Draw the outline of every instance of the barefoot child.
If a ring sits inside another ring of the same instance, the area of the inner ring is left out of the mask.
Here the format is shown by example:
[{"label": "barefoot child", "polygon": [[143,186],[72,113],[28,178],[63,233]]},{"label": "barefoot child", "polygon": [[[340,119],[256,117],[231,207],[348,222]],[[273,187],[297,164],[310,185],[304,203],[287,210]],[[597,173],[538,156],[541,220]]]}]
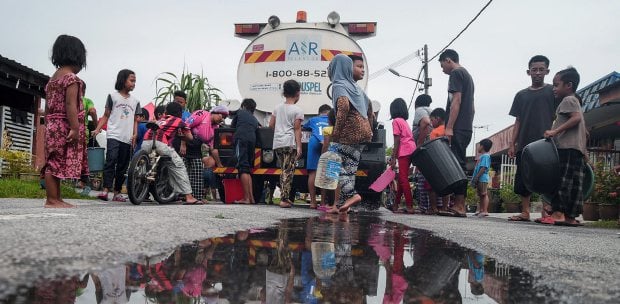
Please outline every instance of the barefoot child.
[{"label": "barefoot child", "polygon": [[275,109],[270,119],[269,127],[275,130],[273,140],[273,147],[281,164],[280,187],[281,185],[281,198],[280,207],[284,208],[288,208],[292,207],[291,192],[296,161],[302,156],[301,133],[301,124],[304,118],[303,110],[295,104],[300,100],[301,85],[295,80],[287,80],[283,85],[283,95],[286,99],[285,103],[278,105]]},{"label": "barefoot child", "polygon": [[575,95],[580,79],[579,75],[575,68],[570,67],[557,73],[553,79],[553,91],[556,98],[562,100],[556,110],[556,118],[551,129],[544,132],[546,138],[552,137],[556,144],[560,161],[561,174],[562,176],[559,188],[553,198],[552,203],[553,212],[551,217],[541,219],[541,223],[571,226],[576,226],[580,224],[574,219],[579,215],[583,202],[582,188],[585,174],[586,140],[586,128],[579,99]]},{"label": "barefoot child", "polygon": [[489,152],[493,143],[490,139],[483,139],[479,144],[478,153],[481,154],[473,173],[471,184],[475,188],[480,201],[477,214],[480,217],[484,217],[488,216],[488,209],[489,199],[487,194],[487,190],[489,181],[489,176],[488,172],[491,164],[491,160]]},{"label": "barefoot child", "polygon": [[319,115],[310,119],[304,124],[304,128],[312,130],[312,134],[309,140],[308,145],[307,157],[308,183],[310,198],[310,209],[317,209],[315,180],[318,163],[321,154],[323,139],[322,129],[329,126],[328,121],[328,114],[331,109],[331,106],[324,104],[319,107],[318,113]]},{"label": "barefoot child", "polygon": [[42,170],[45,179],[47,199],[44,208],[70,208],[74,206],[62,200],[60,189],[60,179],[79,179],[81,173],[88,174],[88,168],[83,168],[86,155],[85,122],[85,116],[82,98],[83,94],[82,90],[83,82],[76,76],[86,65],[86,50],[82,42],[76,37],[61,34],[55,41],[52,51],[52,63],[57,69],[45,87],[46,95],[46,119],[45,148],[46,162]]}]

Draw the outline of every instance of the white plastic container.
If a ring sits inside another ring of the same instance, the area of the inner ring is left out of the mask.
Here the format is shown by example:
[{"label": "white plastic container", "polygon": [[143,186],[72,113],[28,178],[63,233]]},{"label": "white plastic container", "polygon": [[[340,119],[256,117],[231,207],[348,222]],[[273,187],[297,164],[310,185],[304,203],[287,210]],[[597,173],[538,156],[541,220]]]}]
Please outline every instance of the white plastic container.
[{"label": "white plastic container", "polygon": [[333,190],[337,188],[340,173],[342,165],[342,161],[340,156],[335,152],[331,151],[327,151],[321,155],[318,163],[315,181],[315,186],[324,189]]},{"label": "white plastic container", "polygon": [[325,281],[329,280],[334,274],[336,269],[335,248],[334,243],[330,242],[311,242],[311,249],[313,266],[313,270],[315,274],[320,280]]}]

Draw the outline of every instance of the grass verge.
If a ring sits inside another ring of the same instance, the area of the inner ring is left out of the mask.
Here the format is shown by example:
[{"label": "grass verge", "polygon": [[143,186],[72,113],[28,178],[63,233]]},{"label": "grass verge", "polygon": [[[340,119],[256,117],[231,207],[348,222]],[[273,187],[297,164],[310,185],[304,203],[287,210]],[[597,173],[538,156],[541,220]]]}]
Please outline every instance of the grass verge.
[{"label": "grass verge", "polygon": [[[34,199],[39,198],[45,198],[46,194],[45,190],[41,188],[38,180],[24,180],[12,178],[0,178],[0,198],[30,198]],[[61,185],[61,194],[63,198],[72,199],[92,199],[91,197],[85,196],[75,192],[74,188],[67,184],[63,183]]]}]

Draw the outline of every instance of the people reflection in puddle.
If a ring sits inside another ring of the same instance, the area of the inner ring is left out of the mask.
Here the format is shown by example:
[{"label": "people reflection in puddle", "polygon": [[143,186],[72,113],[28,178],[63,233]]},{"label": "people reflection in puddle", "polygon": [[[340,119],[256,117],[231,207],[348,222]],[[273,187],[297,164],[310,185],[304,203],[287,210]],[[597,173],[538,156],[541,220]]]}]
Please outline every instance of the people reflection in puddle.
[{"label": "people reflection in puddle", "polygon": [[[88,291],[96,291],[83,297],[80,302],[125,303],[133,296],[139,298],[142,290],[148,303],[365,303],[371,299],[389,303],[461,303],[465,297],[485,298],[485,281],[504,285],[510,292],[509,302],[542,302],[536,293],[527,293],[532,289],[531,276],[511,270],[507,278],[508,268],[497,268],[485,279],[485,264],[490,265],[481,254],[459,247],[451,242],[434,237],[426,232],[414,230],[401,224],[383,221],[375,217],[348,216],[349,221],[341,221],[337,215],[326,214],[317,218],[284,220],[276,228],[254,229],[183,245],[162,258],[153,257],[141,262],[94,272],[80,281],[77,277],[61,280],[38,283],[24,295],[18,295],[25,300],[20,302],[9,299],[8,303],[32,303],[35,296],[43,302],[72,303],[91,277],[94,284]],[[492,294],[495,288],[488,288]]]}]

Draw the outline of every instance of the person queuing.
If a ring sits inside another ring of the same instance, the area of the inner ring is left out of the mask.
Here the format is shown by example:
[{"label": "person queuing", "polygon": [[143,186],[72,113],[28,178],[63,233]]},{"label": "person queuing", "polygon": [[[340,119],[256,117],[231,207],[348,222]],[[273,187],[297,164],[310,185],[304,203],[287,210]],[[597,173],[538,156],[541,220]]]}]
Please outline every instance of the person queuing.
[{"label": "person queuing", "polygon": [[253,114],[256,107],[256,102],[252,99],[243,99],[240,108],[232,121],[231,125],[235,130],[234,137],[235,153],[237,160],[237,168],[240,175],[244,196],[243,200],[234,203],[255,204],[251,172],[255,154],[254,152],[256,144],[256,133],[259,127],[259,122]]},{"label": "person queuing", "polygon": [[[446,49],[439,57],[440,65],[444,73],[449,75],[448,92],[448,97],[446,109],[446,113],[448,118],[446,122],[445,134],[451,142],[450,146],[452,151],[462,168],[465,169],[466,161],[466,150],[471,140],[472,136],[474,112],[474,83],[472,78],[468,71],[460,65],[458,53],[451,49]],[[455,200],[453,209],[449,210],[452,216],[461,217],[466,217],[465,208],[465,198],[467,194],[467,183],[463,183],[454,190]]]},{"label": "person queuing", "polygon": [[288,208],[292,207],[291,192],[296,161],[302,156],[301,133],[301,124],[304,118],[303,110],[295,104],[300,100],[301,86],[296,80],[287,80],[283,85],[283,95],[285,98],[285,102],[277,106],[272,114],[269,123],[269,127],[274,129],[273,148],[281,164],[280,184],[281,190],[281,198],[280,207],[284,208]]},{"label": "person queuing", "polygon": [[393,212],[398,213],[402,212],[399,208],[399,204],[404,193],[406,205],[406,213],[414,214],[413,201],[411,189],[409,182],[409,169],[411,165],[411,156],[416,148],[412,133],[407,123],[408,115],[407,105],[402,98],[397,98],[390,104],[390,114],[393,121],[392,126],[394,137],[394,145],[393,154],[390,160],[390,165],[394,171],[398,161],[398,188],[393,207]]},{"label": "person queuing", "polygon": [[66,202],[61,198],[60,179],[79,179],[82,174],[88,174],[88,167],[84,168],[86,155],[85,121],[84,106],[82,102],[83,92],[83,81],[76,76],[86,65],[86,50],[84,44],[76,37],[65,35],[59,35],[54,43],[51,58],[52,63],[57,69],[50,79],[45,88],[46,96],[46,116],[45,151],[46,161],[44,166],[41,170],[44,175],[46,194],[45,208],[70,208],[75,206]]},{"label": "person queuing", "polygon": [[141,111],[140,102],[129,93],[135,89],[136,80],[136,76],[134,72],[127,69],[123,69],[118,73],[115,85],[115,92],[110,93],[107,98],[104,114],[99,122],[97,128],[93,131],[94,136],[100,133],[103,126],[107,124],[106,162],[104,167],[103,182],[103,191],[97,198],[106,201],[109,199],[109,191],[113,189],[113,196],[112,200],[118,202],[125,202],[128,200],[120,195],[125,176],[132,153],[131,148],[135,146],[137,133],[138,120],[137,116]]},{"label": "person queuing", "polygon": [[[531,79],[531,85],[528,87],[519,91],[515,96],[509,114],[515,118],[513,133],[509,145],[508,153],[510,157],[516,157],[516,165],[517,167],[514,182],[514,192],[521,197],[521,213],[509,218],[510,221],[530,221],[530,201],[532,193],[526,188],[523,179],[523,173],[521,167],[521,155],[524,148],[529,144],[543,137],[543,133],[551,127],[555,114],[556,105],[552,85],[544,83],[545,76],[549,74],[549,66],[550,62],[548,58],[542,55],[538,55],[531,58],[528,64],[527,74]],[[543,211],[543,217],[548,216],[544,211],[549,209],[546,205]]]},{"label": "person queuing", "polygon": [[558,189],[553,197],[552,202],[553,214],[549,217],[541,219],[541,223],[568,226],[580,226],[575,218],[581,213],[583,202],[583,189],[587,152],[586,144],[587,140],[586,135],[587,133],[580,102],[575,93],[580,81],[580,76],[575,68],[570,67],[557,73],[553,79],[553,90],[555,97],[561,101],[556,110],[556,119],[550,129],[544,132],[545,138],[553,138],[557,146],[560,163],[561,181]]},{"label": "person queuing", "polygon": [[339,54],[333,58],[328,67],[328,75],[332,83],[332,100],[336,115],[336,121],[331,139],[334,150],[342,158],[342,168],[338,187],[340,191],[339,212],[348,212],[349,208],[360,202],[362,198],[355,190],[355,177],[361,156],[362,143],[370,142],[372,138],[372,131],[368,115],[368,100],[362,90],[355,82],[353,75],[353,61],[345,55]]},{"label": "person queuing", "polygon": [[318,115],[310,119],[304,124],[304,128],[311,130],[311,136],[308,142],[307,161],[306,169],[308,170],[308,186],[310,197],[310,209],[316,209],[317,207],[315,181],[317,168],[319,159],[320,158],[323,144],[323,129],[329,126],[328,119],[328,114],[332,108],[329,105],[325,104],[319,107],[318,111]]}]

